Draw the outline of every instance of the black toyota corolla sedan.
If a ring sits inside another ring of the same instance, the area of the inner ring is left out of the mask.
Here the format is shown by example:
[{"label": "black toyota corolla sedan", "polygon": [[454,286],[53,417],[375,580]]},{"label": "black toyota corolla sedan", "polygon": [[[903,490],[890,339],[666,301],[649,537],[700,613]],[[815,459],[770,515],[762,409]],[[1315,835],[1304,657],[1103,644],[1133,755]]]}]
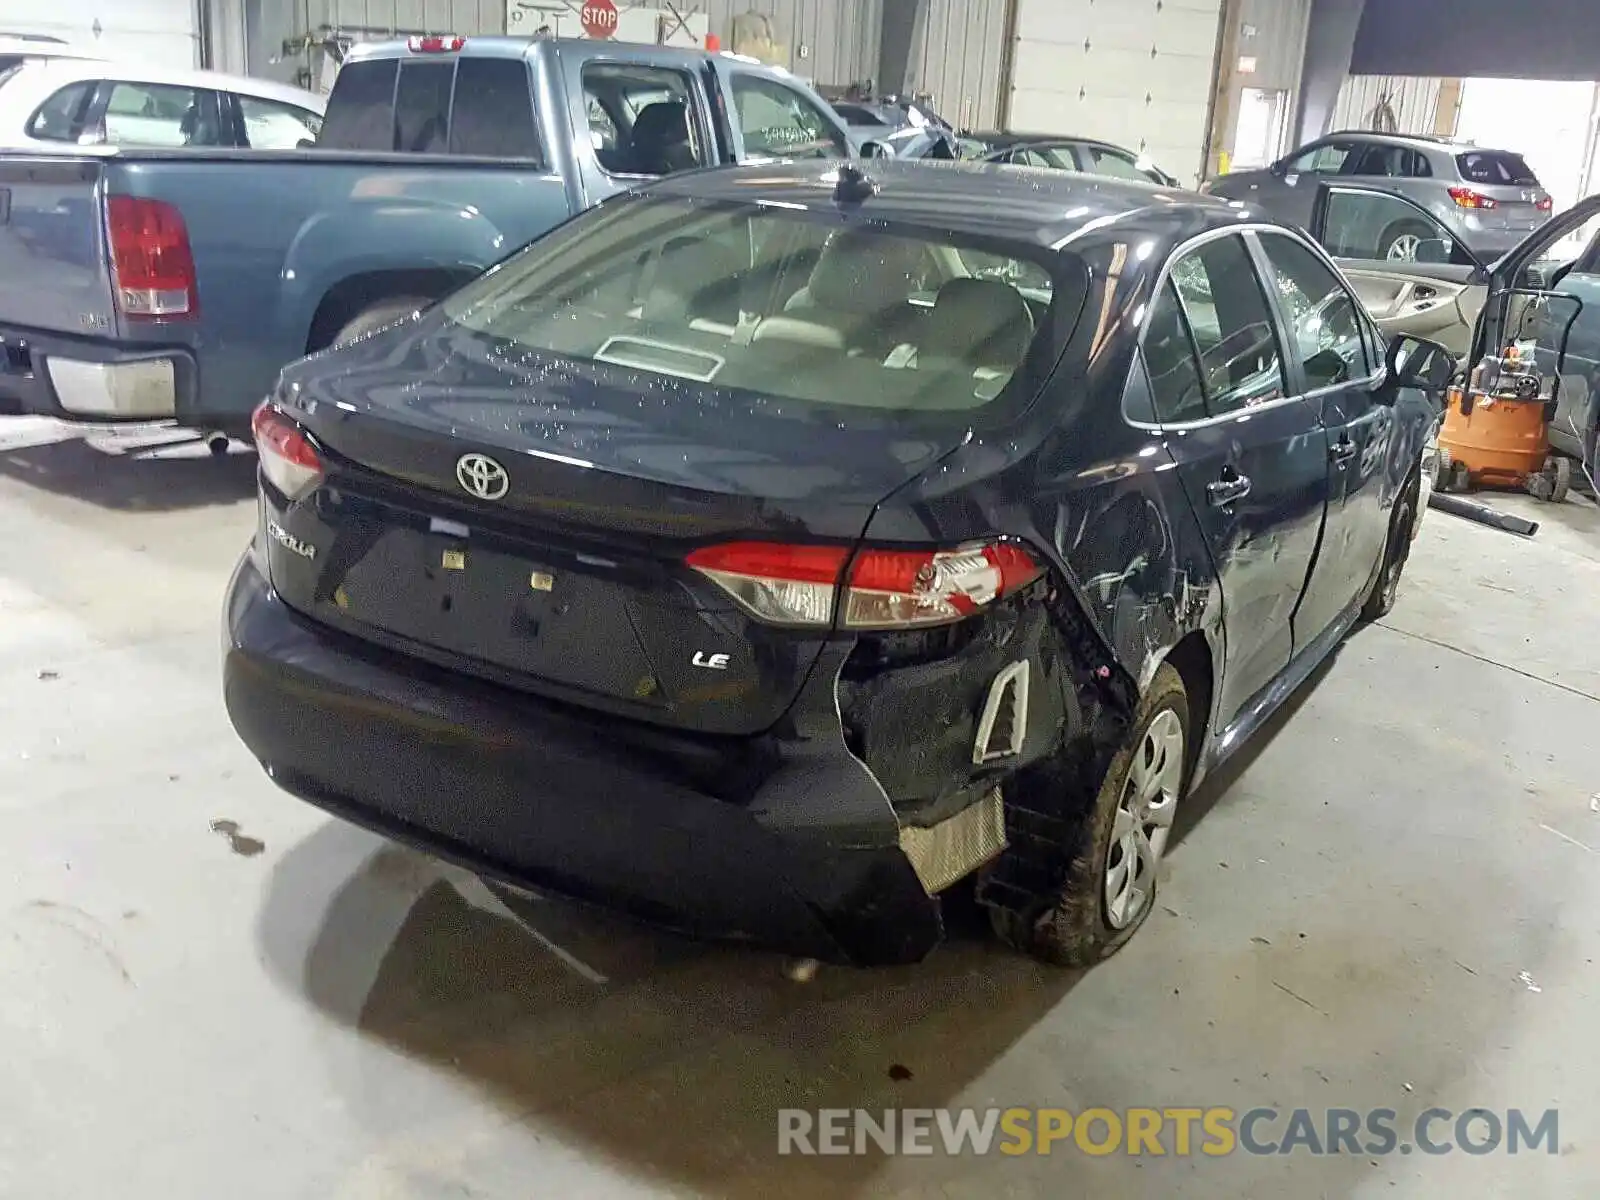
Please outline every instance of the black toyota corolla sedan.
[{"label": "black toyota corolla sedan", "polygon": [[689,174],[607,203],[533,244],[423,314],[289,367],[253,420],[260,456],[260,523],[226,596],[225,702],[239,735],[282,788],[329,811],[507,882],[598,902],[674,927],[857,964],[915,961],[941,941],[941,894],[970,877],[1004,940],[1051,962],[1089,963],[1117,949],[1149,915],[1176,806],[1199,779],[1240,746],[1357,622],[1390,608],[1419,516],[1419,468],[1449,359],[1409,338],[1389,347],[1316,245],[1235,205],[1137,182],[886,161],[863,166],[809,163]]}]

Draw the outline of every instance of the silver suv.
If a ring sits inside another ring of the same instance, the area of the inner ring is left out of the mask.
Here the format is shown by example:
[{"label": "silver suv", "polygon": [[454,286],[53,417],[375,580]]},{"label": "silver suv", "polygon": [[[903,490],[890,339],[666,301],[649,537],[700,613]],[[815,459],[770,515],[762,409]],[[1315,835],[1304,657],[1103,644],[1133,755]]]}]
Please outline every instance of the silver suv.
[{"label": "silver suv", "polygon": [[[1391,191],[1420,204],[1480,259],[1490,260],[1509,250],[1551,217],[1553,201],[1520,154],[1434,137],[1339,131],[1312,142],[1263,170],[1236,172],[1216,179],[1202,189],[1216,196],[1254,203],[1280,219],[1305,228],[1310,222],[1319,184],[1335,179]],[[1376,245],[1384,259],[1415,262],[1438,250],[1438,232],[1417,221],[1397,219],[1362,239],[1364,245]]]}]

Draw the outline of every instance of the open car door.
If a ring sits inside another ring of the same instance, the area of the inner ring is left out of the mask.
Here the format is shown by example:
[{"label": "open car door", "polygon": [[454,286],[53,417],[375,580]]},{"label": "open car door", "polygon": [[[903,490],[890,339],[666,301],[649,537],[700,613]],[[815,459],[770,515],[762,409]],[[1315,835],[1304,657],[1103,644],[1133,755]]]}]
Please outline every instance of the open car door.
[{"label": "open car door", "polygon": [[1423,206],[1392,192],[1334,181],[1319,185],[1309,232],[1338,263],[1372,317],[1388,337],[1407,334],[1437,342],[1461,358],[1469,354],[1477,321],[1488,293],[1489,268]]},{"label": "open car door", "polygon": [[1596,478],[1596,432],[1600,417],[1600,234],[1577,258],[1559,252],[1559,245],[1600,215],[1600,195],[1593,195],[1550,220],[1490,268],[1483,311],[1471,346],[1470,368],[1515,343],[1530,348],[1552,394],[1553,410],[1548,432],[1552,446],[1582,461],[1591,482]]}]

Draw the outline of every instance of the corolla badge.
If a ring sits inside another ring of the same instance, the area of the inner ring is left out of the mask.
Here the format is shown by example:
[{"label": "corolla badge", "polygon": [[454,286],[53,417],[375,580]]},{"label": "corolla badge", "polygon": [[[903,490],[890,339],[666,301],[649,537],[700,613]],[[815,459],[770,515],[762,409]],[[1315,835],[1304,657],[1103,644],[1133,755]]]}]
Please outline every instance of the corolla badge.
[{"label": "corolla badge", "polygon": [[469,495],[485,500],[498,500],[504,497],[509,489],[509,476],[504,467],[492,458],[479,453],[469,453],[460,457],[456,465],[456,476],[459,484]]}]

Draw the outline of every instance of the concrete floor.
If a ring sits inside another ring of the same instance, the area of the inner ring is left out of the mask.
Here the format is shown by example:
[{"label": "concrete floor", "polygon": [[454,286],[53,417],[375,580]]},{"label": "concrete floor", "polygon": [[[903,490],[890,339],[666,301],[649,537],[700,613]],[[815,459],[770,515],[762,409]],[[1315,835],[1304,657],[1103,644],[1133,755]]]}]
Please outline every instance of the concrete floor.
[{"label": "concrete floor", "polygon": [[[786,982],[771,957],[687,944],[547,902],[509,911],[472,883],[278,794],[232,736],[219,700],[217,612],[223,581],[252,524],[250,458],[106,453],[37,423],[0,426],[0,839],[7,868],[0,875],[0,1196],[249,1200],[650,1195],[1044,1197],[1574,1197],[1600,1186],[1595,963],[1600,942],[1600,646],[1593,615],[1600,574],[1600,513],[1587,501],[1536,510],[1547,526],[1530,542],[1431,513],[1393,618],[1357,635],[1250,759],[1190,805],[1191,828],[1172,854],[1158,914],[1123,954],[1087,975],[1048,971],[967,936],[919,968],[875,973],[825,971],[807,987]],[[1118,1157],[778,1159],[776,1108],[969,1105],[1189,1106],[1560,1108],[1560,1156],[1159,1159]]]}]

